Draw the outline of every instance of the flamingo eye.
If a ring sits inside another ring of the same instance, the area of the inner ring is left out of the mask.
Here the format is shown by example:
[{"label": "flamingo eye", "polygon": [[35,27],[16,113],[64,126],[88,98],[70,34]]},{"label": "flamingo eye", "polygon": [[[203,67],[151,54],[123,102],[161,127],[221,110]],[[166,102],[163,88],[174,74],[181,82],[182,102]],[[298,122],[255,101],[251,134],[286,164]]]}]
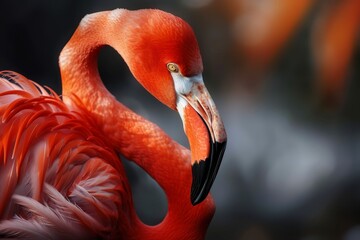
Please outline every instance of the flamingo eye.
[{"label": "flamingo eye", "polygon": [[168,63],[167,65],[167,69],[171,72],[178,73],[179,71],[179,67],[174,63]]}]

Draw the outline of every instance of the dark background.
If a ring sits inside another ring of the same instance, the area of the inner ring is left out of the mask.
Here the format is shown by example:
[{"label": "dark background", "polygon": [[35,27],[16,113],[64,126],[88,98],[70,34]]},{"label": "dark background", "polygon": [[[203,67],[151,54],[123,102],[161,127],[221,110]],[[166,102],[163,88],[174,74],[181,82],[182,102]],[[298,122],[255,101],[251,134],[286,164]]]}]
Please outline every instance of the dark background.
[{"label": "dark background", "polygon": [[[182,17],[193,27],[198,38],[205,66],[204,78],[225,123],[228,134],[228,148],[212,192],[217,204],[217,212],[209,228],[207,239],[272,240],[308,240],[337,239],[353,240],[360,239],[360,133],[359,129],[360,75],[359,20],[352,9],[360,8],[358,0],[302,1],[309,5],[303,9],[295,4],[301,1],[258,0],[184,0],[178,1],[158,0],[154,1],[142,0],[62,1],[26,0],[20,1],[0,1],[0,69],[16,71],[33,80],[51,87],[61,94],[61,84],[57,62],[59,53],[76,28],[82,17],[87,13],[118,8],[158,8]],[[187,145],[179,116],[156,101],[135,82],[122,60],[110,47],[100,52],[99,69],[106,86],[119,99],[135,111],[157,123],[174,138],[183,144]],[[160,222],[166,211],[166,201],[159,187],[141,170],[132,164],[126,164],[134,190],[136,206],[140,215],[145,222],[152,224]],[[324,59],[335,59],[335,65],[321,63],[321,47],[326,45],[336,50],[351,45],[350,56],[332,55]],[[328,36],[321,33],[327,23],[332,24],[338,34]],[[336,28],[336,17],[345,2],[353,6],[342,12],[340,27]],[[336,62],[346,62],[338,75],[331,73],[337,67]],[[354,35],[344,33],[351,24],[356,24]],[[347,44],[336,43],[337,36]],[[286,2],[293,2],[288,6],[284,8]],[[277,16],[280,20],[272,21]]]}]

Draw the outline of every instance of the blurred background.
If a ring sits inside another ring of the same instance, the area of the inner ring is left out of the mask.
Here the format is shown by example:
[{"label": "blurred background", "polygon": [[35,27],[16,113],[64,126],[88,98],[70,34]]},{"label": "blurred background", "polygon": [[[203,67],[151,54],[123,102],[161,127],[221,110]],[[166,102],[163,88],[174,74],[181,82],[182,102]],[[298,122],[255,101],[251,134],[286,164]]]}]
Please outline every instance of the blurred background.
[{"label": "blurred background", "polygon": [[[107,0],[69,1],[22,0],[24,1],[0,1],[0,70],[15,70],[33,80],[51,87],[61,94],[61,84],[57,62],[59,53],[76,28],[82,17],[87,13],[118,8],[159,8],[179,16],[189,22],[197,35],[204,62],[204,78],[224,121],[228,134],[228,145],[221,168],[212,190],[217,206],[217,211],[208,231],[207,240],[224,239],[249,240],[321,240],[334,239],[355,240],[360,239],[360,89],[360,0],[181,0],[177,1],[159,0]],[[180,143],[188,145],[178,115],[163,106],[146,93],[132,77],[122,59],[110,48],[105,48],[100,54],[99,69],[106,86],[121,101],[138,113],[155,122]],[[133,188],[136,207],[143,221],[152,225],[160,222],[166,211],[166,202],[164,194],[150,177],[132,163],[126,163]]]}]

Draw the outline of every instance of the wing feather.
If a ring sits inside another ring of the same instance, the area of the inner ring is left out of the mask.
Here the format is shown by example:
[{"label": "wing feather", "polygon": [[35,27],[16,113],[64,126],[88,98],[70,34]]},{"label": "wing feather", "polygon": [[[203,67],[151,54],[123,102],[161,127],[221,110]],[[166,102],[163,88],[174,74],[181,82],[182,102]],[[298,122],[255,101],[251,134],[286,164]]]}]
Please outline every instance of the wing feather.
[{"label": "wing feather", "polygon": [[130,214],[126,205],[131,206],[132,202],[129,185],[126,180],[124,170],[116,153],[108,148],[101,135],[88,121],[88,117],[70,110],[52,90],[44,88],[20,75],[13,72],[0,72],[0,182],[4,183],[4,187],[0,188],[0,237],[32,238],[41,239],[58,239],[111,238],[119,232],[119,218],[128,219]]}]

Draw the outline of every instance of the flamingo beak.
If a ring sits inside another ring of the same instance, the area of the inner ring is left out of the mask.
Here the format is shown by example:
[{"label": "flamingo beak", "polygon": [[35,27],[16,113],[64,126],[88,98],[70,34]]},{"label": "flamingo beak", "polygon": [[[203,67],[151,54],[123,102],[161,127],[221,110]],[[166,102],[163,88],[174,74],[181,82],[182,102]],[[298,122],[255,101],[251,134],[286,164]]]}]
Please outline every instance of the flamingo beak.
[{"label": "flamingo beak", "polygon": [[191,151],[192,178],[191,195],[191,203],[194,205],[201,203],[207,196],[214,181],[221,163],[226,146],[227,138],[224,126],[215,105],[202,80],[202,76],[198,75],[191,78],[181,77],[181,81],[173,76],[177,93],[177,108],[183,121],[184,129],[189,140]]}]

